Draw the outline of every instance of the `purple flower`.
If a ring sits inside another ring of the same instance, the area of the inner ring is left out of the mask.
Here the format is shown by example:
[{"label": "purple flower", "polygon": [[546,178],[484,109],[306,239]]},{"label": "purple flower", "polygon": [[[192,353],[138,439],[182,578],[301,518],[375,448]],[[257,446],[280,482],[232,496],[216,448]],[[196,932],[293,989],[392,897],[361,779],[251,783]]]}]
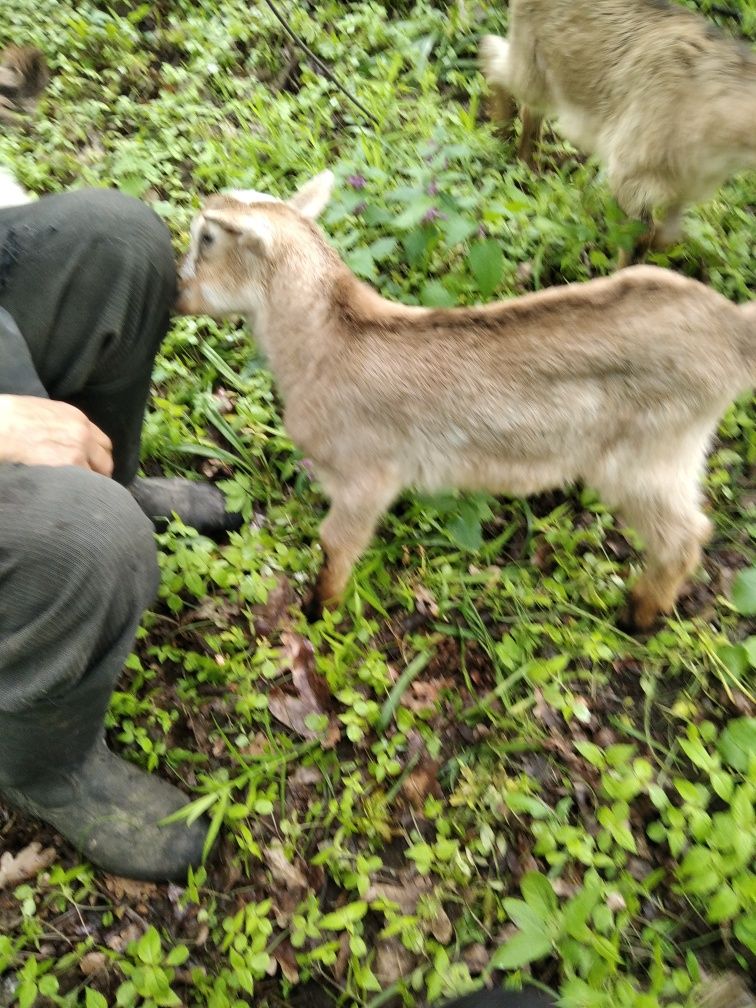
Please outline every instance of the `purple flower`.
[{"label": "purple flower", "polygon": [[356,216],[360,216],[366,209],[368,205],[366,201],[362,200],[354,207],[352,213]]},{"label": "purple flower", "polygon": [[446,219],[446,215],[440,211],[435,207],[430,207],[424,214],[422,218],[423,223],[429,223],[441,219]]},{"label": "purple flower", "polygon": [[433,196],[437,195],[438,191],[438,186],[436,181],[432,180],[428,186],[427,192],[429,196]]},{"label": "purple flower", "polygon": [[346,180],[347,184],[356,190],[361,190],[365,188],[366,184],[366,179],[362,176],[358,174],[348,175]]}]

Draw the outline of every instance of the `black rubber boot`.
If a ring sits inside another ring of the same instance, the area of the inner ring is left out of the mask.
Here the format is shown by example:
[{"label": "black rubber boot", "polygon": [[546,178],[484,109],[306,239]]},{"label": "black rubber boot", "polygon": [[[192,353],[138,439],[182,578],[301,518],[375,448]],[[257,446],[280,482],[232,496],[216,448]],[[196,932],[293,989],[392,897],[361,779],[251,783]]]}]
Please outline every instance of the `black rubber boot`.
[{"label": "black rubber boot", "polygon": [[19,713],[0,715],[0,800],[49,823],[82,854],[106,872],[141,880],[186,882],[188,868],[199,866],[209,823],[204,817],[189,827],[182,821],[161,827],[160,822],[189,802],[187,796],[171,785],[110,753],[100,733],[101,715],[85,703],[82,707],[47,705]]},{"label": "black rubber boot", "polygon": [[165,478],[161,477],[145,478],[136,477],[127,487],[143,511],[158,529],[164,528],[174,513],[187,525],[206,535],[213,536],[229,531],[237,531],[241,526],[244,520],[240,514],[227,511],[225,499],[220,490],[212,484],[180,478]]}]

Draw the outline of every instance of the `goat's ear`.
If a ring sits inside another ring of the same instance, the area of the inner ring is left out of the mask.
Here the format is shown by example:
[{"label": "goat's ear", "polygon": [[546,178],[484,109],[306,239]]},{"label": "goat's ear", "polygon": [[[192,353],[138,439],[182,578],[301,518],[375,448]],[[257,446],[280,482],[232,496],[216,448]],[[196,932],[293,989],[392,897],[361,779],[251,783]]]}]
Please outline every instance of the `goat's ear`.
[{"label": "goat's ear", "polygon": [[203,216],[205,220],[217,225],[236,238],[239,243],[248,247],[260,255],[267,255],[272,245],[272,231],[267,221],[261,216],[254,214],[248,214],[219,209],[212,209],[204,212]]},{"label": "goat's ear", "polygon": [[333,188],[335,179],[333,171],[327,170],[317,175],[303,186],[288,200],[288,204],[306,217],[314,220],[318,217],[329,202]]}]

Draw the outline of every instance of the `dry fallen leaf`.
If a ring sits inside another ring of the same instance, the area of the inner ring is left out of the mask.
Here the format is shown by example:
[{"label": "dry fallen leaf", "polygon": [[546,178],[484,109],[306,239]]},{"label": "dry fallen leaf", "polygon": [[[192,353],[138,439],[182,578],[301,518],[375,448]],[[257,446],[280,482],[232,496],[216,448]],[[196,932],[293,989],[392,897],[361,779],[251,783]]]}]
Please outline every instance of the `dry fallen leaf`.
[{"label": "dry fallen leaf", "polygon": [[434,938],[442,945],[446,945],[451,942],[453,935],[453,928],[450,920],[444,909],[441,907],[433,918],[429,923],[430,930]]},{"label": "dry fallen leaf", "polygon": [[297,983],[299,980],[299,973],[296,961],[294,950],[288,939],[285,939],[277,945],[273,951],[273,956],[277,962],[285,979],[291,983]]},{"label": "dry fallen leaf", "polygon": [[697,991],[699,1008],[752,1008],[756,1002],[748,989],[746,979],[732,971],[720,974],[713,974],[704,976]]},{"label": "dry fallen leaf", "polygon": [[439,609],[438,604],[432,592],[423,585],[417,585],[414,590],[415,601],[419,612],[435,617],[439,616]]},{"label": "dry fallen leaf", "polygon": [[335,979],[339,982],[343,980],[345,975],[350,953],[350,936],[348,932],[343,931],[339,940],[339,948],[333,968],[333,974]]},{"label": "dry fallen leaf", "polygon": [[316,671],[313,645],[301,635],[291,632],[281,634],[283,653],[292,674],[292,687],[295,692],[287,692],[277,686],[269,691],[269,710],[276,718],[303,738],[320,740],[324,748],[332,748],[341,736],[337,722],[331,717],[324,735],[315,731],[305,723],[311,715],[329,715],[332,704],[332,699],[326,680]]},{"label": "dry fallen leaf", "polygon": [[269,637],[283,626],[289,623],[288,609],[295,600],[295,595],[289,580],[282,576],[270,591],[264,604],[255,605],[251,612],[255,636]]},{"label": "dry fallen leaf", "polygon": [[307,880],[302,870],[293,864],[287,859],[280,843],[274,842],[264,850],[264,856],[275,882],[291,890],[306,890],[308,886]]},{"label": "dry fallen leaf", "polygon": [[218,386],[213,394],[218,410],[221,414],[226,414],[234,412],[237,395],[233,390],[228,390],[221,386]]},{"label": "dry fallen leaf", "polygon": [[14,855],[7,851],[0,855],[0,890],[14,887],[35,877],[42,871],[51,865],[57,856],[57,852],[52,848],[42,849],[41,844],[37,842],[33,842]]},{"label": "dry fallen leaf", "polygon": [[119,931],[112,932],[105,938],[105,945],[114,951],[120,953],[124,951],[127,946],[141,937],[143,932],[134,922]]},{"label": "dry fallen leaf", "polygon": [[419,763],[415,768],[405,779],[402,784],[401,790],[416,813],[421,814],[428,796],[440,798],[442,793],[437,776],[441,766],[440,762],[427,758]]},{"label": "dry fallen leaf", "polygon": [[79,963],[79,970],[86,976],[90,976],[107,969],[107,958],[104,953],[97,951],[91,951],[83,956]]},{"label": "dry fallen leaf", "polygon": [[415,914],[418,901],[421,896],[431,891],[432,885],[430,881],[417,876],[413,879],[404,881],[400,884],[373,882],[366,893],[366,900],[370,903],[380,900],[385,900],[397,904],[404,915]]},{"label": "dry fallen leaf", "polygon": [[414,712],[419,713],[436,707],[441,691],[454,685],[453,680],[447,677],[424,680],[416,680],[401,699],[401,705]]},{"label": "dry fallen leaf", "polygon": [[307,878],[302,868],[288,861],[280,843],[274,842],[262,852],[270,870],[275,886],[273,893],[273,908],[279,927],[287,927],[294,911],[305,897],[310,888]]},{"label": "dry fallen leaf", "polygon": [[376,953],[373,968],[376,977],[383,988],[387,988],[400,979],[409,975],[415,967],[416,963],[415,958],[395,937],[383,940],[379,940],[376,945]]},{"label": "dry fallen leaf", "polygon": [[488,965],[490,958],[490,953],[482,943],[474,943],[463,950],[462,957],[472,975],[477,975],[483,972]]},{"label": "dry fallen leaf", "polygon": [[288,777],[287,782],[289,787],[296,790],[308,790],[321,782],[323,778],[322,772],[316,766],[307,766],[301,765]]},{"label": "dry fallen leaf", "polygon": [[142,882],[114,875],[104,875],[104,886],[116,902],[121,903],[126,898],[130,901],[141,904],[148,904],[157,891],[157,884],[150,882]]}]

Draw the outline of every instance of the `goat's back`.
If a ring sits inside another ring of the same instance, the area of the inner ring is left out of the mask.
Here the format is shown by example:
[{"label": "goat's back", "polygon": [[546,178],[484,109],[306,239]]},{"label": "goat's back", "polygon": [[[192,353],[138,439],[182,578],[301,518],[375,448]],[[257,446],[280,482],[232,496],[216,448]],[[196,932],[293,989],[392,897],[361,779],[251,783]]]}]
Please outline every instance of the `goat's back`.
[{"label": "goat's back", "polygon": [[[655,267],[636,267],[607,278],[470,309],[413,309],[385,302],[379,314],[372,303],[361,313],[359,285],[345,274],[346,293],[336,300],[334,326],[341,334],[331,353],[334,366],[323,369],[323,388],[313,379],[287,399],[287,424],[294,439],[314,458],[327,459],[340,471],[354,464],[354,458],[391,460],[400,466],[404,483],[427,487],[500,485],[513,492],[531,493],[530,486],[557,485],[574,480],[611,443],[664,437],[666,432],[699,425],[709,428],[750,378],[743,351],[747,322],[743,311],[703,285]],[[312,403],[325,412],[326,422],[316,421]],[[498,480],[493,468],[501,463],[507,466]]]}]

